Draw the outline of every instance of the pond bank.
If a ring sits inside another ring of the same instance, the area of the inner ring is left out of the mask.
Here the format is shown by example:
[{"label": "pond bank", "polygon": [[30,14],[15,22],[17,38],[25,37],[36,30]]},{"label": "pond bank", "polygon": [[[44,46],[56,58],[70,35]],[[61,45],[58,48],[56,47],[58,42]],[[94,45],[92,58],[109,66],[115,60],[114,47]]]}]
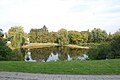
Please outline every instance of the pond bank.
[{"label": "pond bank", "polygon": [[[23,45],[22,48],[39,48],[48,47],[59,46],[59,44],[55,43],[30,43],[27,45]],[[89,47],[85,46],[79,46],[71,44],[68,45],[64,45],[65,47],[74,48],[89,49]]]}]

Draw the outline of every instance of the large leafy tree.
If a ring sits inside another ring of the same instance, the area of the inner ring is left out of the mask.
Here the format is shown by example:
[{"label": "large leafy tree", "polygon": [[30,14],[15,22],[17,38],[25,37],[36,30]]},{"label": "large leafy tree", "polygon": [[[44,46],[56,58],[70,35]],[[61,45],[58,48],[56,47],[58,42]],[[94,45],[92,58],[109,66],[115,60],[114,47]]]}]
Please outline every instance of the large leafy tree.
[{"label": "large leafy tree", "polygon": [[89,31],[81,31],[80,34],[81,32],[81,37],[82,41],[80,42],[84,43],[87,43],[89,38]]},{"label": "large leafy tree", "polygon": [[11,60],[12,58],[12,51],[7,45],[6,47],[6,43],[3,38],[4,33],[3,35],[3,31],[4,30],[0,29],[0,61],[3,60]]},{"label": "large leafy tree", "polygon": [[33,43],[37,42],[37,33],[38,35],[37,29],[31,29],[29,35],[30,44],[31,43]]},{"label": "large leafy tree", "polygon": [[49,40],[49,33],[47,28],[44,24],[43,28],[37,29],[31,29],[29,34],[29,38],[31,43],[47,43]]},{"label": "large leafy tree", "polygon": [[107,38],[108,35],[107,34],[105,30],[101,30],[100,28],[94,28],[91,32],[91,42],[97,43],[104,42]]},{"label": "large leafy tree", "polygon": [[92,59],[98,60],[110,58],[109,56],[108,56],[110,52],[109,47],[110,47],[109,43],[101,43],[101,44],[90,48],[89,52],[88,53],[89,58]]},{"label": "large leafy tree", "polygon": [[[120,30],[116,32],[112,35],[111,34],[111,38],[109,35],[110,39],[111,40],[106,42],[108,43],[102,43],[99,45],[98,45],[95,47],[90,48],[89,52],[88,53],[88,54],[91,60],[92,59],[116,59],[120,58],[120,48],[119,50],[120,46]],[[112,41],[111,39],[112,38]]]},{"label": "large leafy tree", "polygon": [[8,32],[8,38],[9,38],[11,42],[11,46],[15,48],[20,48],[20,46],[26,41],[22,38],[24,38],[24,32],[23,27],[19,26],[13,26],[15,27],[11,27]]},{"label": "large leafy tree", "polygon": [[115,59],[116,58],[120,58],[120,30],[119,30],[113,34],[113,38],[110,44],[110,52],[108,56],[111,58]]},{"label": "large leafy tree", "polygon": [[61,46],[69,44],[68,31],[65,29],[60,29],[58,32],[58,42]]},{"label": "large leafy tree", "polygon": [[58,43],[57,40],[58,36],[57,32],[50,32],[49,35],[49,42],[54,43]]},{"label": "large leafy tree", "polygon": [[82,37],[81,33],[77,31],[69,31],[69,36],[70,44],[78,44],[83,41],[81,37]]},{"label": "large leafy tree", "polygon": [[69,35],[69,38],[70,42],[69,43],[71,44],[75,44],[79,45],[80,43],[84,43],[88,42],[89,32],[90,31],[84,31],[80,32],[76,31],[68,31]]},{"label": "large leafy tree", "polygon": [[6,43],[2,40],[0,40],[0,60],[11,60],[13,55],[12,56],[12,51],[7,45],[6,47]]}]

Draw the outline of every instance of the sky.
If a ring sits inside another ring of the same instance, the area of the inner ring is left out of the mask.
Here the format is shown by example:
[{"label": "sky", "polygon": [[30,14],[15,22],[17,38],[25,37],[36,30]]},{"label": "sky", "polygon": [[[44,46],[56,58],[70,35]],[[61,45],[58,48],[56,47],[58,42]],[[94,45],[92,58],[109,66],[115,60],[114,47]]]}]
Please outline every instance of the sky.
[{"label": "sky", "polygon": [[61,29],[62,28],[69,30],[85,31],[89,29],[90,30],[91,30],[95,28],[100,28],[103,30],[107,30],[105,31],[113,33],[116,31],[120,28],[120,0],[0,0],[0,29],[3,29],[4,32],[7,32],[11,27],[16,26],[20,26],[24,27],[24,31],[27,32],[29,32],[31,28],[38,28],[36,29],[42,28],[45,24],[49,31],[57,31]]}]

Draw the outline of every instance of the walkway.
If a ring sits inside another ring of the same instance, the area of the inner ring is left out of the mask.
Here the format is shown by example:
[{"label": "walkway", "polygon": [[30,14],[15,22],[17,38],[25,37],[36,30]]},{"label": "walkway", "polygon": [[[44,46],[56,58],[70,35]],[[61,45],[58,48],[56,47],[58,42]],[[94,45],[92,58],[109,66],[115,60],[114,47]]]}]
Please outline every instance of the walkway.
[{"label": "walkway", "polygon": [[120,80],[120,75],[61,75],[47,74],[37,74],[27,73],[13,72],[0,72],[0,80]]}]

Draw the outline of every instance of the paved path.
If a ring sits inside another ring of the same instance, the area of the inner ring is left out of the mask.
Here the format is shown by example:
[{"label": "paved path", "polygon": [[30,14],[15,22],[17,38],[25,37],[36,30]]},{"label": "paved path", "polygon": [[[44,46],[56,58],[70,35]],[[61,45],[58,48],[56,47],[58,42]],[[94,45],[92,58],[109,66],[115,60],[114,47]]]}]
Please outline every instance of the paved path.
[{"label": "paved path", "polygon": [[46,74],[37,74],[27,73],[13,72],[0,72],[0,80],[120,80],[120,75],[60,75]]}]

